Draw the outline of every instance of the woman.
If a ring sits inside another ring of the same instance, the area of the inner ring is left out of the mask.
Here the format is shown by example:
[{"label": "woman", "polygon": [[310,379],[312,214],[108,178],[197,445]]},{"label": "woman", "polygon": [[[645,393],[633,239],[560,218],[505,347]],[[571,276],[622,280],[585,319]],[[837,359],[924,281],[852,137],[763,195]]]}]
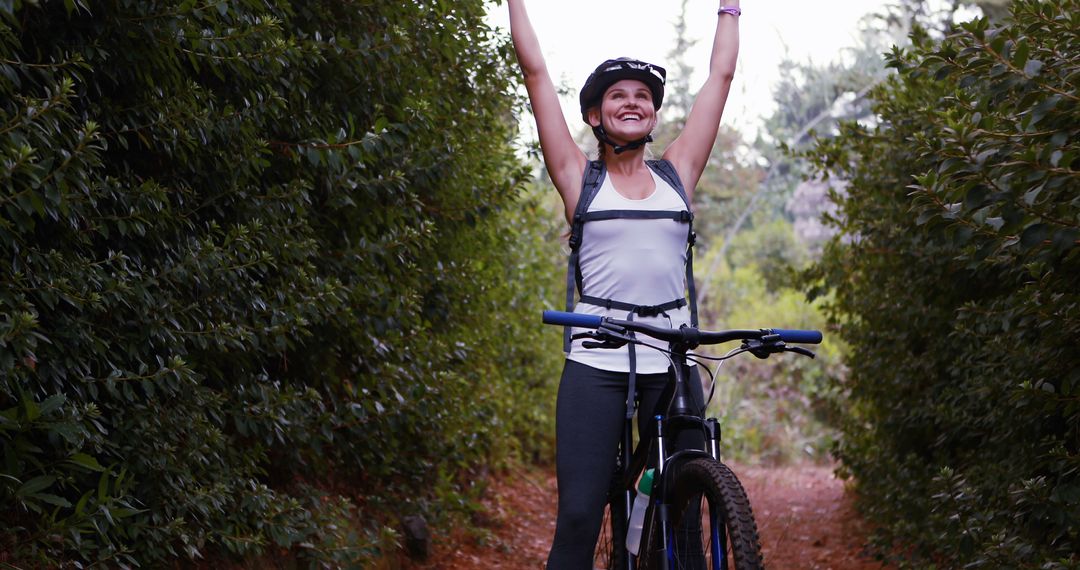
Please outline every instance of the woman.
[{"label": "woman", "polygon": [[[571,137],[523,0],[509,0],[511,35],[536,120],[545,166],[563,201],[568,222],[574,222],[587,168],[600,174],[599,190],[586,196],[585,211],[641,211],[670,213],[688,209],[689,200],[711,153],[735,69],[738,49],[739,0],[725,0],[719,10],[708,78],[698,94],[682,132],[663,152],[661,163],[647,163],[644,152],[662,103],[666,72],[658,66],[623,58],[605,61],[591,75],[580,93],[582,116],[599,140],[600,155],[592,164]],[[656,351],[627,348],[586,350],[577,340],[570,347],[560,384],[556,415],[556,454],[559,497],[557,528],[548,561],[549,570],[591,570],[593,549],[599,533],[607,487],[612,473],[624,415],[635,403],[626,401],[630,383],[635,379],[641,414],[650,418],[666,382],[667,359]],[[685,299],[687,230],[668,219],[604,219],[581,225],[579,246],[573,245],[580,274],[581,298],[574,311],[678,327],[691,320]],[[699,382],[692,382],[699,407],[704,404]]]}]

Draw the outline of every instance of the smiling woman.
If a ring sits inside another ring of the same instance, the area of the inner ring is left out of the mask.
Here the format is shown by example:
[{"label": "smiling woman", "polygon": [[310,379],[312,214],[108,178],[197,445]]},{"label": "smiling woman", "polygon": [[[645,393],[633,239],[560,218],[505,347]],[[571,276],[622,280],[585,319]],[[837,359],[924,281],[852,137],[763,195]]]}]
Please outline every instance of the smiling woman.
[{"label": "smiling woman", "polygon": [[[731,0],[713,8],[717,16],[708,76],[695,101],[681,133],[663,152],[660,160],[645,161],[645,150],[663,103],[667,72],[659,65],[622,57],[606,60],[596,67],[581,89],[579,99],[581,118],[591,127],[599,145],[597,160],[589,160],[573,139],[523,0],[508,0],[511,34],[534,114],[545,166],[561,197],[571,229],[567,284],[576,283],[579,296],[575,307],[573,288],[567,288],[567,311],[632,319],[662,326],[697,325],[689,247],[693,240],[690,199],[716,138],[735,69],[738,50],[739,0]],[[549,569],[592,569],[592,554],[601,523],[609,477],[613,473],[623,419],[632,415],[639,397],[642,413],[651,416],[666,383],[667,358],[658,353],[636,354],[633,344],[616,349],[587,350],[568,333],[564,345],[567,358],[560,385],[556,416],[556,454],[559,495],[557,527],[548,562]],[[675,446],[704,446],[697,433],[684,441],[675,441]],[[698,407],[703,401],[699,382],[692,382]],[[692,532],[695,517],[687,516],[684,530]],[[605,30],[619,30],[616,26],[596,26]]]},{"label": "smiling woman", "polygon": [[[583,120],[592,127],[593,132],[599,143],[598,157],[605,155],[605,145],[610,145],[616,154],[639,148],[652,141],[651,133],[657,122],[656,114],[663,102],[666,71],[661,67],[627,58],[605,61],[591,74],[580,92],[579,101]],[[616,130],[616,135],[623,134],[623,138],[630,141],[624,145],[617,144],[608,134],[608,128]],[[623,188],[625,194],[628,190],[633,197],[641,198],[652,192],[650,188],[638,189],[643,191],[633,192],[631,188]],[[605,126],[603,116],[614,116],[614,121]]]}]

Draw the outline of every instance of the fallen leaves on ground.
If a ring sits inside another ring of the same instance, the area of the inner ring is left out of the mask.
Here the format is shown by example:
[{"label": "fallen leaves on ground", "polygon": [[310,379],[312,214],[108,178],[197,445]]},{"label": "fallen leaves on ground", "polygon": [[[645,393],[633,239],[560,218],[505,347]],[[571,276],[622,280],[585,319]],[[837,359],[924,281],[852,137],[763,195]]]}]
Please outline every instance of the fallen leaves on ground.
[{"label": "fallen leaves on ground", "polygon": [[[865,549],[866,527],[854,510],[843,481],[833,476],[833,467],[813,465],[774,467],[732,465],[746,489],[755,513],[767,567],[776,570],[876,570],[888,568],[872,558]],[[429,562],[412,562],[408,567],[417,570],[542,570],[554,531],[557,499],[556,483],[553,468],[513,469],[495,480],[475,529],[456,529],[437,538]]]}]

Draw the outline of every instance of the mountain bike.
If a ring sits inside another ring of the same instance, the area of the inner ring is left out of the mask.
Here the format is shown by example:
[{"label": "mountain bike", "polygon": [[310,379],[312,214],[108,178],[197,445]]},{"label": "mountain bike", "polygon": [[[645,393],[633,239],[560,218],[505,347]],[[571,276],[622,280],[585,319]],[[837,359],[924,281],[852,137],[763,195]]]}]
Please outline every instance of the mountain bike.
[{"label": "mountain bike", "polygon": [[[693,409],[688,389],[689,362],[704,359],[721,361],[748,352],[761,359],[780,352],[792,352],[813,358],[813,351],[786,343],[820,344],[823,335],[818,331],[773,329],[706,331],[684,325],[677,329],[659,327],[632,321],[557,311],[543,311],[543,323],[588,329],[573,338],[589,338],[582,345],[590,349],[614,348],[630,343],[664,352],[670,360],[668,389],[659,408],[668,411],[650,418],[638,446],[634,445],[632,420],[627,418],[606,507],[605,521],[597,547],[595,566],[607,570],[667,570],[689,568],[697,570],[751,570],[763,568],[760,543],[750,503],[742,486],[733,471],[720,460],[721,431],[719,421]],[[655,469],[636,556],[627,550],[627,531],[640,477],[648,465]],[[668,449],[683,430],[698,430],[704,434],[705,449]],[[719,359],[689,353],[698,346],[719,344],[739,340],[742,344]],[[666,348],[642,341],[638,334],[668,343]],[[635,395],[628,394],[628,406]]]}]

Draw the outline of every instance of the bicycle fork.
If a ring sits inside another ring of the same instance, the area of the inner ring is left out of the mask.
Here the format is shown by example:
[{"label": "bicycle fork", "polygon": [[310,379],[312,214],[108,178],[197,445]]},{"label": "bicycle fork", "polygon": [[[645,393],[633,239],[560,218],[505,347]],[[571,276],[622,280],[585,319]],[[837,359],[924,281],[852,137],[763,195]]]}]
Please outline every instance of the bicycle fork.
[{"label": "bicycle fork", "polygon": [[715,418],[709,418],[705,420],[705,426],[709,453],[712,458],[720,463],[721,460],[720,450],[721,430],[719,420]]},{"label": "bicycle fork", "polygon": [[[670,521],[666,501],[656,498],[653,506],[659,510],[657,519],[660,524],[660,532],[662,551],[664,555],[661,560],[661,570],[669,570],[669,561],[666,553],[671,552],[670,545]],[[662,481],[666,466],[666,452],[664,436],[664,425],[663,416],[657,415],[654,419],[656,423],[656,434],[658,454],[657,465],[657,478]],[[654,496],[663,494],[654,492]]]},{"label": "bicycle fork", "polygon": [[[690,376],[685,366],[675,368],[676,382],[674,396],[669,411],[673,414],[671,419],[675,423],[670,427],[675,433],[687,428],[688,424],[704,431],[706,448],[702,451],[716,461],[721,461],[720,450],[721,430],[719,422],[716,418],[705,419],[694,413],[690,406],[685,381]],[[659,535],[663,554],[659,565],[662,570],[669,570],[674,562],[667,555],[673,551],[671,543],[673,539],[672,524],[668,513],[669,506],[666,501],[668,480],[665,473],[669,463],[668,459],[664,416],[656,415],[653,419],[655,423],[656,459],[656,479],[664,487],[660,492],[654,491],[653,508],[657,509],[657,515],[653,520],[659,524]],[[711,537],[713,552],[720,552],[726,541],[724,537],[713,532]],[[627,561],[631,570],[637,568],[637,556],[628,556]],[[632,429],[628,421],[624,439],[628,443],[632,441]],[[629,445],[624,445],[624,465],[630,465]],[[626,496],[627,514],[633,501],[633,494],[628,489]],[[712,522],[712,528],[717,528],[715,518]],[[726,570],[726,561],[722,561],[721,566]],[[724,532],[721,524],[720,533]]]},{"label": "bicycle fork", "polygon": [[[660,559],[660,569],[669,570],[673,562],[667,554],[673,552],[670,542],[673,536],[667,502],[661,499],[666,493],[654,493],[657,497],[654,503],[654,508],[658,509],[658,515],[655,520],[659,522],[662,552],[666,554]],[[720,450],[721,430],[719,422],[716,418],[708,418],[700,423],[705,429],[707,440],[707,452],[715,461],[720,461]],[[658,415],[654,417],[656,432],[656,440],[658,453],[657,464],[657,479],[665,482],[664,474],[666,467],[666,452],[664,422],[663,416]],[[711,534],[710,541],[713,552],[722,553],[726,542],[723,525],[718,525],[714,513],[709,513],[712,517],[711,526],[714,530]],[[721,568],[727,570],[726,557],[721,554]]]}]

